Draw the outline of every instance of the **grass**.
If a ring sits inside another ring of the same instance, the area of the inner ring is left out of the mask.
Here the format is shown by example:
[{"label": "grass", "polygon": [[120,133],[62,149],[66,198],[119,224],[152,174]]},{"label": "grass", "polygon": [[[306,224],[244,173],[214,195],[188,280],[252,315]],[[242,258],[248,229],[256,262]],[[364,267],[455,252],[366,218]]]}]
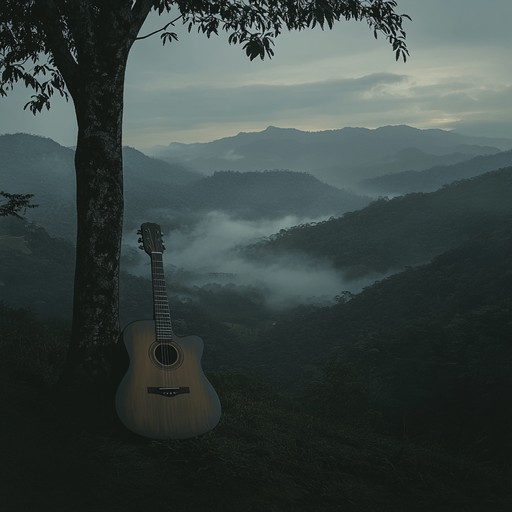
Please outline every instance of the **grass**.
[{"label": "grass", "polygon": [[0,481],[2,509],[10,512],[47,509],[57,512],[134,512],[139,510],[238,512],[334,511],[355,512],[506,512],[511,504],[510,475],[426,448],[367,432],[315,415],[304,405],[284,398],[275,390],[239,374],[228,372],[211,374],[210,378],[222,400],[223,414],[220,424],[211,432],[199,438],[180,441],[150,441],[131,435],[116,420],[109,400],[89,395],[57,394],[52,391],[53,374],[62,360],[64,335],[19,313],[16,321],[4,322],[0,342],[1,377],[0,406],[2,417],[0,424]]},{"label": "grass", "polygon": [[0,436],[2,443],[2,501],[9,511],[40,510],[43,504],[54,511],[137,511],[141,510],[234,511],[427,511],[506,511],[506,481],[503,475],[421,448],[374,435],[327,424],[288,404],[240,376],[223,373],[212,378],[222,398],[224,413],[220,425],[207,435],[192,440],[159,442],[141,439],[127,433],[113,421],[86,416],[93,407],[79,400],[65,408],[55,395],[27,383],[4,382],[0,406],[3,412]]}]

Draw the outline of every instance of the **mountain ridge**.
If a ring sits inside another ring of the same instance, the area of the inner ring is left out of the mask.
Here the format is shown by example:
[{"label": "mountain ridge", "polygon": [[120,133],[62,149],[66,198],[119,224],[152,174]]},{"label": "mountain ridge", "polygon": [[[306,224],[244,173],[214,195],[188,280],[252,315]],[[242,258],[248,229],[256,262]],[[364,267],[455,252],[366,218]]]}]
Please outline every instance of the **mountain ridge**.
[{"label": "mountain ridge", "polygon": [[492,154],[512,147],[512,140],[469,136],[437,129],[422,130],[405,125],[397,125],[374,129],[349,127],[315,132],[307,132],[291,128],[269,127],[261,132],[241,132],[236,135],[209,142],[170,145],[147,153],[168,161],[181,161],[201,172],[208,174],[221,170],[253,171],[267,169],[290,169],[308,172],[329,184],[342,188],[356,186],[360,180],[382,174],[380,167],[383,161],[396,160],[396,168],[385,170],[405,170],[401,166],[400,151],[413,148],[425,154],[424,163],[419,155],[414,170],[422,170],[431,166],[433,157],[460,153],[459,161],[481,154]]},{"label": "mountain ridge", "polygon": [[377,272],[383,274],[397,271],[405,266],[422,264],[441,253],[458,245],[478,233],[485,233],[486,223],[499,222],[512,216],[512,166],[450,184],[434,192],[428,193],[413,193],[391,199],[383,198],[358,211],[346,213],[340,218],[295,227],[281,232],[249,247],[247,251],[256,258],[271,258],[284,253],[296,252],[327,259],[351,278],[356,278]]},{"label": "mountain ridge", "polygon": [[250,218],[276,218],[280,216],[293,215],[315,217],[329,215],[337,215],[368,205],[370,198],[328,185],[308,173],[285,170],[245,171],[217,171],[212,175],[201,179],[182,190],[183,195],[188,206],[196,211],[222,210],[235,217]]},{"label": "mountain ridge", "polygon": [[[123,147],[124,166],[125,210],[124,228],[131,230],[151,217],[154,221],[175,224],[184,221],[187,216],[197,219],[199,214],[211,210],[224,211],[235,217],[256,218],[272,218],[278,216],[296,215],[300,217],[323,217],[340,214],[367,205],[370,199],[320,182],[317,178],[300,172],[279,170],[242,174],[227,171],[208,177],[192,171],[185,165],[176,163],[172,164],[150,157],[131,147]],[[26,212],[26,218],[43,226],[53,235],[74,239],[75,215],[74,197],[75,193],[74,151],[51,140],[26,134],[0,136],[0,159],[4,173],[1,186],[7,191],[14,193],[34,193],[34,201],[39,207]]]},{"label": "mountain ridge", "polygon": [[452,182],[473,177],[483,173],[512,165],[512,149],[491,155],[481,155],[471,159],[449,165],[435,166],[422,171],[408,170],[396,173],[387,174],[361,181],[361,189],[370,193],[387,194],[402,194],[414,192],[430,192]]}]

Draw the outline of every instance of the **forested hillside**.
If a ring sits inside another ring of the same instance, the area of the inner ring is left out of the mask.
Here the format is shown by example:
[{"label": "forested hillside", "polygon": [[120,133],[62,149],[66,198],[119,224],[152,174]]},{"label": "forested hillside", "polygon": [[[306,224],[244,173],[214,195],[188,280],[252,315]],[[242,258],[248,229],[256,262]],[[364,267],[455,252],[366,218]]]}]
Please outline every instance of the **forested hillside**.
[{"label": "forested hillside", "polygon": [[408,170],[380,176],[365,180],[360,183],[362,189],[370,193],[383,195],[388,194],[394,195],[415,192],[428,192],[436,190],[442,186],[455,181],[470,178],[494,170],[512,165],[512,151],[505,151],[491,155],[481,155],[466,161],[450,165],[437,166],[421,171]]},{"label": "forested hillside", "polygon": [[[171,498],[184,509],[205,510],[212,495],[220,503],[229,489],[229,511],[246,510],[249,495],[253,511],[294,509],[302,512],[343,509],[355,512],[484,512],[506,512],[511,507],[510,476],[512,413],[509,405],[512,386],[512,167],[505,168],[448,185],[436,191],[378,200],[368,206],[320,223],[296,226],[240,250],[234,257],[202,242],[207,233],[168,226],[170,263],[183,248],[182,266],[199,255],[197,269],[206,259],[225,258],[239,274],[251,272],[250,257],[277,285],[269,289],[268,281],[249,284],[214,281],[193,279],[191,269],[166,266],[174,331],[179,335],[198,334],[205,342],[203,365],[220,396],[223,408],[222,423],[210,434],[187,442],[148,442],[130,437],[113,418],[111,396],[102,389],[93,399],[75,395],[56,398],[52,391],[64,363],[71,308],[74,261],[74,244],[51,233],[53,218],[58,232],[70,221],[58,195],[71,192],[71,178],[66,169],[73,152],[44,139],[36,139],[37,159],[18,137],[19,146],[5,162],[36,180],[36,165],[49,174],[39,198],[56,198],[50,210],[39,210],[48,227],[17,219],[0,217],[0,372],[4,392],[0,396],[0,406],[10,421],[0,423],[0,436],[8,441],[1,480],[9,483],[4,504],[34,509],[37,494],[24,495],[14,473],[29,470],[40,476],[41,485],[53,490],[54,507],[67,510],[80,485],[73,483],[56,492],[69,475],[88,475],[97,490],[83,509],[136,510],[145,507],[139,491],[142,486],[165,508]],[[169,223],[205,217],[217,207],[242,221],[211,231],[217,235],[292,212],[304,216],[356,206],[359,198],[324,184],[308,174],[286,171],[217,173],[205,178],[182,169],[166,181],[170,167],[125,147],[128,180],[137,186],[127,190],[128,230],[174,208]],[[121,284],[121,323],[153,317],[150,270],[125,246]],[[315,281],[313,265],[324,268],[331,282],[340,284],[335,302],[272,302],[286,271],[297,261],[304,262],[294,270]],[[347,292],[351,278],[365,278],[369,284],[358,294]],[[98,417],[85,417],[80,406],[85,399],[93,400]],[[201,494],[189,483],[198,477],[209,492]],[[111,355],[120,368],[127,363],[120,353]],[[372,284],[372,275],[391,275]],[[125,272],[138,267],[141,278]],[[181,482],[179,493],[168,482]]]},{"label": "forested hillside", "polygon": [[483,234],[495,223],[512,214],[512,168],[505,168],[472,179],[454,183],[432,193],[417,193],[399,197],[390,200],[382,199],[374,202],[364,209],[346,214],[342,217],[314,224],[307,224],[284,230],[268,239],[246,249],[245,253],[259,259],[271,258],[276,255],[297,252],[325,258],[344,271],[347,277],[357,277],[376,272],[383,273],[395,271],[404,267],[429,261],[433,257],[473,237]]},{"label": "forested hillside", "polygon": [[[133,148],[125,147],[123,151],[125,200],[125,230],[133,230],[148,219],[175,226],[181,223],[191,223],[204,213],[212,210],[225,212],[235,217],[251,219],[265,219],[296,215],[302,218],[336,215],[365,206],[370,199],[325,184],[308,174],[289,171],[272,171],[253,173],[221,172],[206,178],[182,164],[170,163],[148,157]],[[27,219],[33,221],[46,228],[50,234],[68,238],[74,240],[75,212],[74,202],[75,182],[73,162],[74,154],[72,149],[61,146],[49,139],[22,134],[0,136],[0,157],[2,172],[2,188],[13,193],[34,193],[33,202],[40,206],[27,212]]]},{"label": "forested hillside", "polygon": [[341,294],[339,304],[328,308],[299,310],[293,315],[282,318],[260,339],[246,364],[249,369],[258,360],[257,370],[277,385],[302,389],[324,414],[350,421],[369,423],[394,434],[440,444],[451,450],[464,450],[473,456],[509,462],[512,446],[509,435],[512,424],[512,411],[508,405],[512,386],[512,274],[510,268],[512,249],[512,221],[499,226],[488,224],[488,232],[436,258],[429,264],[408,270],[376,283],[355,296]]},{"label": "forested hillside", "polygon": [[189,208],[193,211],[207,212],[213,210],[221,210],[238,217],[254,219],[261,218],[278,218],[289,214],[314,217],[325,215],[337,215],[360,208],[368,204],[369,198],[357,195],[325,184],[308,174],[281,170],[280,171],[248,172],[223,171],[214,173],[213,176],[204,178],[185,188],[182,192],[182,196]]},{"label": "forested hillside", "polygon": [[[508,392],[512,387],[512,291],[510,265],[512,222],[507,217],[485,218],[485,231],[422,266],[409,269],[377,283],[354,296],[341,290],[337,306],[328,307],[305,306],[289,311],[270,311],[260,302],[258,293],[238,287],[207,287],[191,290],[169,287],[175,328],[181,334],[199,334],[205,341],[204,365],[222,399],[224,414],[221,424],[209,435],[191,443],[162,443],[157,446],[173,459],[172,469],[149,445],[124,443],[122,433],[106,431],[99,408],[98,418],[80,418],[79,400],[71,401],[64,417],[57,417],[63,432],[54,432],[56,415],[50,398],[40,392],[56,379],[63,361],[72,276],[72,245],[52,238],[41,229],[16,220],[2,220],[1,246],[0,363],[12,390],[2,395],[2,408],[14,420],[21,404],[30,411],[33,442],[18,444],[25,448],[5,452],[11,467],[18,467],[20,457],[27,467],[37,467],[51,449],[53,462],[45,465],[48,478],[64,479],[63,467],[94,474],[99,471],[111,484],[100,493],[102,503],[114,503],[114,490],[130,497],[129,486],[123,484],[126,465],[134,468],[144,460],[144,469],[137,478],[149,489],[157,489],[155,473],[173,479],[200,471],[207,456],[211,469],[205,481],[217,497],[216,486],[235,485],[240,492],[252,492],[248,482],[259,482],[267,490],[255,500],[256,508],[280,503],[283,490],[298,499],[295,508],[306,512],[314,499],[316,510],[333,510],[342,495],[355,504],[353,510],[464,511],[505,512],[509,498],[506,473],[512,451],[509,434],[512,424]],[[124,275],[121,291],[123,322],[151,317],[151,285],[148,279]],[[13,430],[6,421],[1,432],[16,441],[27,435],[24,428]],[[69,421],[81,422],[85,433],[79,438],[65,428]],[[276,466],[270,479],[260,480],[265,468]],[[13,310],[8,304],[27,307],[36,312]],[[68,455],[71,451],[80,455],[80,466]],[[66,491],[58,496],[59,502],[68,502]],[[316,476],[304,480],[304,468]],[[179,492],[179,501],[192,490]],[[206,505],[197,497],[197,508]],[[133,510],[127,500],[123,508]]]},{"label": "forested hillside", "polygon": [[[26,134],[0,135],[1,189],[13,193],[29,193],[34,194],[33,202],[39,207],[26,212],[27,218],[43,226],[53,235],[74,239],[75,221],[75,196],[74,151],[70,148],[63,147],[50,139]],[[171,165],[148,157],[133,148],[124,148],[126,223],[129,226],[137,222],[151,208],[156,208],[169,205],[169,197],[179,198],[178,188],[197,179],[198,175],[179,165]]]}]

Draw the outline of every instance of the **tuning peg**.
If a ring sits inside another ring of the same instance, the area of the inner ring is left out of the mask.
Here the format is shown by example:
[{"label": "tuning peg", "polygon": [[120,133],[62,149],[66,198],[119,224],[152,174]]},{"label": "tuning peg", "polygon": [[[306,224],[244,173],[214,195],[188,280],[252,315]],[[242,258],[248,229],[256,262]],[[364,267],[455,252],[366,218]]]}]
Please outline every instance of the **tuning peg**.
[{"label": "tuning peg", "polygon": [[138,235],[141,235],[142,234],[141,229],[138,229],[137,232]]},{"label": "tuning peg", "polygon": [[144,250],[144,246],[141,244],[140,246],[139,244],[139,249]]},{"label": "tuning peg", "polygon": [[162,249],[165,250],[166,250],[166,247],[163,243],[162,245]]},{"label": "tuning peg", "polygon": [[143,241],[142,237],[139,237],[138,239],[138,243],[142,243]]}]

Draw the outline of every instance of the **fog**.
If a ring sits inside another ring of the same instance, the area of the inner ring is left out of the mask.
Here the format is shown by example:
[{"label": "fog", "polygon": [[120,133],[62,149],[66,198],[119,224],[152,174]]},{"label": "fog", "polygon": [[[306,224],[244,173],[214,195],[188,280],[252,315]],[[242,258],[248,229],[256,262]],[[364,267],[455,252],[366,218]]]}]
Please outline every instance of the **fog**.
[{"label": "fog", "polygon": [[[191,286],[201,286],[212,283],[253,286],[262,290],[270,307],[279,308],[296,305],[300,303],[326,303],[334,301],[334,297],[346,289],[354,293],[369,282],[345,282],[341,273],[333,268],[328,262],[310,258],[300,254],[292,254],[285,257],[278,257],[270,264],[250,260],[243,257],[238,249],[286,228],[308,222],[317,222],[326,218],[305,218],[290,216],[272,220],[245,220],[234,218],[223,212],[211,211],[192,227],[180,228],[164,234],[165,249],[164,258],[168,283],[172,280]],[[149,258],[140,250],[140,257],[131,259],[131,264],[126,268],[129,272],[146,277],[150,276]]]}]

